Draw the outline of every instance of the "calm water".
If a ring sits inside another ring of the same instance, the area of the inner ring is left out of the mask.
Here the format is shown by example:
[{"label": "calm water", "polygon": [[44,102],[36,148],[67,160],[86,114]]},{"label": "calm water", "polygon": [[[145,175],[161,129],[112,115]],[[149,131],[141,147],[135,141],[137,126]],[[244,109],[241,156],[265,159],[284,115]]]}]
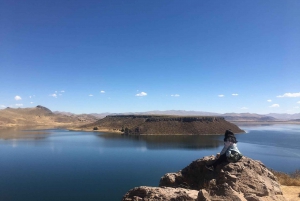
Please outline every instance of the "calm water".
[{"label": "calm water", "polygon": [[[0,200],[9,201],[71,200],[95,200],[108,201],[121,200],[122,196],[131,188],[142,185],[157,186],[161,176],[168,172],[176,172],[188,165],[192,161],[207,155],[211,155],[221,151],[223,136],[155,136],[127,137],[114,134],[86,132],[71,132],[63,130],[27,130],[25,131],[11,131],[10,136],[22,136],[21,138],[12,140],[0,140]],[[242,129],[247,130],[246,134],[237,135],[239,148],[244,155],[261,161],[269,167],[281,171],[290,172],[300,168],[300,125],[273,125],[255,126],[239,125]]]}]

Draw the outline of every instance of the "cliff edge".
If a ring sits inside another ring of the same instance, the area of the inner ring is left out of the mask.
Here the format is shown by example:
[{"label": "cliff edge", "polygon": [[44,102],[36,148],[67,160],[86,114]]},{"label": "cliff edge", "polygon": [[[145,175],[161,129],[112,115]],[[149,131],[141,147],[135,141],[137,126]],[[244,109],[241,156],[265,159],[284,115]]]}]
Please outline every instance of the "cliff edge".
[{"label": "cliff edge", "polygon": [[169,134],[184,134],[182,135],[191,134],[223,134],[225,130],[231,129],[235,133],[240,133],[245,132],[237,126],[227,121],[223,117],[201,116],[184,116],[144,115],[117,115],[113,116],[107,116],[104,118],[99,120],[94,123],[86,125],[80,127],[81,129],[92,130],[111,130],[120,131],[127,135],[160,134],[158,135]]},{"label": "cliff edge", "polygon": [[210,163],[214,158],[213,156],[209,156],[192,162],[192,163],[183,169],[176,173],[166,173],[160,180],[159,187],[149,187],[143,186],[132,189],[125,194],[122,201],[147,200],[155,201],[162,200],[171,200],[216,201],[272,201],[270,200],[284,201],[286,200],[283,195],[279,184],[276,177],[268,169],[264,164],[260,162],[247,157],[244,157],[236,163],[224,163],[220,165],[212,172],[206,169],[205,165]]}]

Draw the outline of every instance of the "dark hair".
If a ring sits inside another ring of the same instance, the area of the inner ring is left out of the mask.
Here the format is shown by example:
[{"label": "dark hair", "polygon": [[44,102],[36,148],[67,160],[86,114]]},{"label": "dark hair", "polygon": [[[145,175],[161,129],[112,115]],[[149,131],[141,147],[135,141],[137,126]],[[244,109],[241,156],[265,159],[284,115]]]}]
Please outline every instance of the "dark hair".
[{"label": "dark hair", "polygon": [[233,132],[229,129],[230,130],[226,130],[225,133],[224,142],[227,141],[234,142],[232,143],[237,143],[238,142],[235,137]]}]

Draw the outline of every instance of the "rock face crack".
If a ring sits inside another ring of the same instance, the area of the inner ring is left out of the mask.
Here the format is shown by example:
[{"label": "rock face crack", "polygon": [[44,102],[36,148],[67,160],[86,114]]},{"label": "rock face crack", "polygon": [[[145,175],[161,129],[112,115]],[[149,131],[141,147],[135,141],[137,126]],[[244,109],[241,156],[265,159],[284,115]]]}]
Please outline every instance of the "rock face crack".
[{"label": "rock face crack", "polygon": [[[212,172],[206,169],[205,165],[210,163],[214,158],[214,156],[208,156],[201,159],[196,160],[183,169],[175,173],[168,173],[161,177],[159,184],[160,187],[141,187],[135,188],[127,192],[123,197],[123,201],[144,200],[186,200],[209,201],[213,200],[222,201],[273,201],[271,200],[285,201],[279,184],[275,176],[267,169],[265,165],[260,162],[247,157],[244,157],[236,163],[224,163],[220,165]],[[142,194],[140,189],[144,189],[147,193]]]}]

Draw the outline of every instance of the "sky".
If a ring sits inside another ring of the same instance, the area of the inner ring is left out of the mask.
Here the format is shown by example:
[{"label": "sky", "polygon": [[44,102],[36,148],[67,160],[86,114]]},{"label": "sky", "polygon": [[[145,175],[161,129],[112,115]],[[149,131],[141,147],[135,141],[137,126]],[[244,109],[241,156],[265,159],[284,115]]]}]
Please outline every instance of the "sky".
[{"label": "sky", "polygon": [[265,114],[270,113],[300,113],[300,0],[233,0],[227,1],[217,0],[213,1],[201,0],[105,0],[101,1],[81,0],[26,0],[0,0],[0,110],[8,107],[23,108],[41,105],[53,111],[63,111],[76,113],[131,112],[142,112],[156,110],[187,110],[226,113],[228,112]]}]

